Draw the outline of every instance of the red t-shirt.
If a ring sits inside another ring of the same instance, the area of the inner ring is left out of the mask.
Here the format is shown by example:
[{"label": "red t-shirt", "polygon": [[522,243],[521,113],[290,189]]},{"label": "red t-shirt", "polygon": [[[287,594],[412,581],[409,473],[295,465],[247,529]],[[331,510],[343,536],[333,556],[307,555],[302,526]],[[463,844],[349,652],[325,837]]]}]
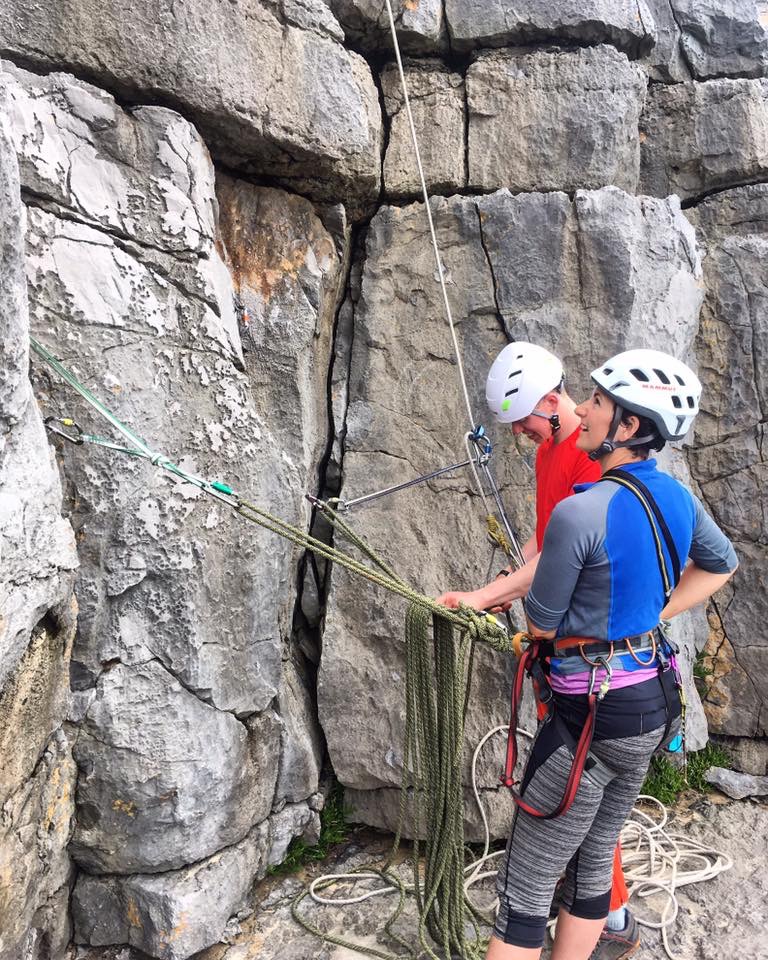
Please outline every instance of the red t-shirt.
[{"label": "red t-shirt", "polygon": [[571,435],[558,444],[554,444],[554,436],[541,443],[538,448],[535,467],[536,479],[536,536],[537,550],[541,550],[545,529],[554,508],[559,502],[572,494],[574,485],[598,480],[601,474],[600,464],[589,459],[586,453],[576,448],[576,444],[580,431],[577,427]]}]

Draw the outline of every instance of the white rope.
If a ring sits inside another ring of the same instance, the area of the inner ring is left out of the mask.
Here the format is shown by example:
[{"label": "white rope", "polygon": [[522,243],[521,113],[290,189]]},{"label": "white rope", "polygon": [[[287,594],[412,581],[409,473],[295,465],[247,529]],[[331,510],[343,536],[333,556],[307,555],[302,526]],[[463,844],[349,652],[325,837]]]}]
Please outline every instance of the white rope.
[{"label": "white rope", "polygon": [[449,324],[470,427],[473,431],[477,424],[474,417],[469,397],[462,360],[447,292],[443,268],[436,236],[423,167],[409,99],[391,0],[385,0],[388,14],[394,49],[410,131],[429,227],[446,316]]},{"label": "white rope", "polygon": [[[669,943],[669,931],[679,912],[677,890],[686,885],[710,880],[733,866],[733,860],[724,853],[679,833],[665,829],[669,823],[669,814],[663,804],[654,797],[640,794],[637,803],[657,807],[657,819],[640,806],[634,807],[621,832],[622,866],[630,897],[641,900],[660,894],[667,898],[658,919],[635,914],[639,925],[660,931],[663,945],[669,960],[685,960],[674,954]],[[471,766],[471,782],[473,794],[483,823],[484,843],[482,856],[465,866],[465,895],[474,884],[496,875],[497,869],[483,870],[484,865],[505,854],[505,850],[490,852],[490,827],[477,782],[477,766],[480,753],[490,739],[497,734],[507,735],[508,724],[490,729],[474,749]],[[399,892],[399,888],[393,885],[385,885],[353,897],[324,897],[315,891],[317,886],[325,887],[335,882],[383,881],[377,873],[351,873],[326,874],[315,879],[309,887],[309,895],[319,904],[330,906],[345,906],[363,902],[374,897]],[[475,904],[478,909],[497,910],[498,900],[484,907]],[[516,733],[530,739],[534,735],[519,727]],[[556,919],[547,924],[552,936],[556,927]],[[413,884],[403,884],[405,892],[414,892]]]}]

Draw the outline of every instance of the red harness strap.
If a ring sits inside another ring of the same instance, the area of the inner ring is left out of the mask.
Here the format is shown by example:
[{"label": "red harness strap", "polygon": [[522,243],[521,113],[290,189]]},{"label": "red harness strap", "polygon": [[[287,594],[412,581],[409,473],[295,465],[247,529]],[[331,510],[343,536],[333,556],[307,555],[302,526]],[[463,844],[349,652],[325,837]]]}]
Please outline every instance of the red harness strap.
[{"label": "red harness strap", "polygon": [[[516,730],[524,680],[526,673],[535,680],[537,691],[547,705],[548,723],[552,720],[554,713],[551,690],[541,667],[539,656],[541,643],[534,638],[519,659],[511,694],[511,714],[504,771],[501,781],[509,789],[516,804],[529,815],[544,819],[552,819],[565,813],[574,801],[588,757],[594,733],[599,696],[592,689],[588,695],[588,715],[575,748],[573,760],[562,798],[554,810],[550,812],[541,811],[527,803],[515,789],[514,770],[518,755]],[[542,684],[546,685],[546,695],[542,690]],[[538,674],[535,678],[531,676],[534,672]]]}]

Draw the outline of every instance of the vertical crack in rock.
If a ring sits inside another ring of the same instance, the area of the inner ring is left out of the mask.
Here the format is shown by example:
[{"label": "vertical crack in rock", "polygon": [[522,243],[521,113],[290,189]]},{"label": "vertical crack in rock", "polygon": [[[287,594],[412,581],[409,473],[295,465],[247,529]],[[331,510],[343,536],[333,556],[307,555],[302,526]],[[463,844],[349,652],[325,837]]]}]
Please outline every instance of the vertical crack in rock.
[{"label": "vertical crack in rock", "polygon": [[499,299],[499,290],[493,264],[484,234],[483,225],[483,215],[478,204],[474,204],[477,215],[480,242],[487,262],[492,284],[494,297],[495,311],[501,332],[509,342],[513,341],[514,337],[508,328],[504,314]]},{"label": "vertical crack in rock", "polygon": [[[461,72],[463,80],[464,123],[464,140],[463,144],[464,166],[464,173],[463,186],[469,193],[470,189],[470,123],[471,117],[469,101],[467,77],[468,73],[468,67]],[[482,235],[482,222],[481,224],[481,237]]]},{"label": "vertical crack in rock", "polygon": [[576,262],[579,302],[588,326],[587,339],[589,343],[592,339],[592,312],[586,299],[585,292],[585,277],[586,273],[584,263],[585,259],[584,240],[581,227],[580,206],[578,192],[571,197],[571,205],[573,212],[575,224]]},{"label": "vertical crack in rock", "polygon": [[[385,202],[386,188],[384,177],[384,166],[388,148],[389,148],[392,125],[397,111],[390,117],[386,108],[380,69],[369,63],[373,79],[377,92],[380,110],[382,127],[380,162],[380,173],[379,194],[375,209],[377,209]],[[351,270],[351,259],[350,261],[350,272]]]},{"label": "vertical crack in rock", "polygon": [[[353,229],[349,242],[348,260],[340,287],[340,297],[334,316],[332,344],[326,382],[327,412],[327,433],[325,449],[318,466],[316,495],[323,499],[338,495],[341,485],[348,399],[347,387],[349,382],[354,324],[354,297],[352,289],[353,270],[362,269],[362,261],[357,260],[359,252],[364,257],[364,230]],[[314,625],[305,614],[303,604],[308,576],[312,578],[320,615],[324,607],[330,583],[330,566],[323,558],[318,558],[310,551],[305,551],[298,565],[297,594],[293,623],[293,632],[303,653],[316,668],[319,663],[321,639],[319,621]],[[331,546],[334,541],[334,531],[317,510],[313,508],[309,528],[311,534]],[[340,408],[335,407],[334,386],[339,379],[344,385],[343,400]],[[344,310],[350,310],[349,331],[342,330]],[[338,462],[333,464],[334,448],[338,441]],[[315,707],[316,670],[312,674]],[[350,340],[341,348],[342,336],[348,334]]]},{"label": "vertical crack in rock", "polygon": [[688,71],[690,79],[694,80],[694,71],[687,52],[685,44],[683,42],[683,28],[672,0],[668,0],[669,8],[673,19],[680,33],[678,40],[678,49],[681,55],[683,63]]}]

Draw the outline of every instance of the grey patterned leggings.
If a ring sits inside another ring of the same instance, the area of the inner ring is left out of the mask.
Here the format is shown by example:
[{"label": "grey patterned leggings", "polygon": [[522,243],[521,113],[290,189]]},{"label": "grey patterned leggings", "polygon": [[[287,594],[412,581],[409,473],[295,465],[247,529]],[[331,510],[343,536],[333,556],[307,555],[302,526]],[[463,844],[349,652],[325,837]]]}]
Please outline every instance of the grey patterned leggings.
[{"label": "grey patterned leggings", "polygon": [[[640,791],[652,755],[660,744],[664,733],[664,726],[639,735],[593,742],[592,752],[618,774],[605,786],[600,786],[585,771],[572,806],[566,813],[551,820],[538,819],[517,808],[507,848],[507,854],[497,879],[500,908],[494,930],[495,936],[509,944],[533,948],[543,945],[549,911],[557,881],[566,872],[563,900],[571,915],[592,919],[606,917],[609,908],[614,850],[622,827]],[[571,753],[555,737],[554,724],[546,723],[540,727],[521,787],[525,800],[538,809],[553,810],[563,794],[572,761]],[[674,720],[673,729],[679,727],[679,720]]]}]

